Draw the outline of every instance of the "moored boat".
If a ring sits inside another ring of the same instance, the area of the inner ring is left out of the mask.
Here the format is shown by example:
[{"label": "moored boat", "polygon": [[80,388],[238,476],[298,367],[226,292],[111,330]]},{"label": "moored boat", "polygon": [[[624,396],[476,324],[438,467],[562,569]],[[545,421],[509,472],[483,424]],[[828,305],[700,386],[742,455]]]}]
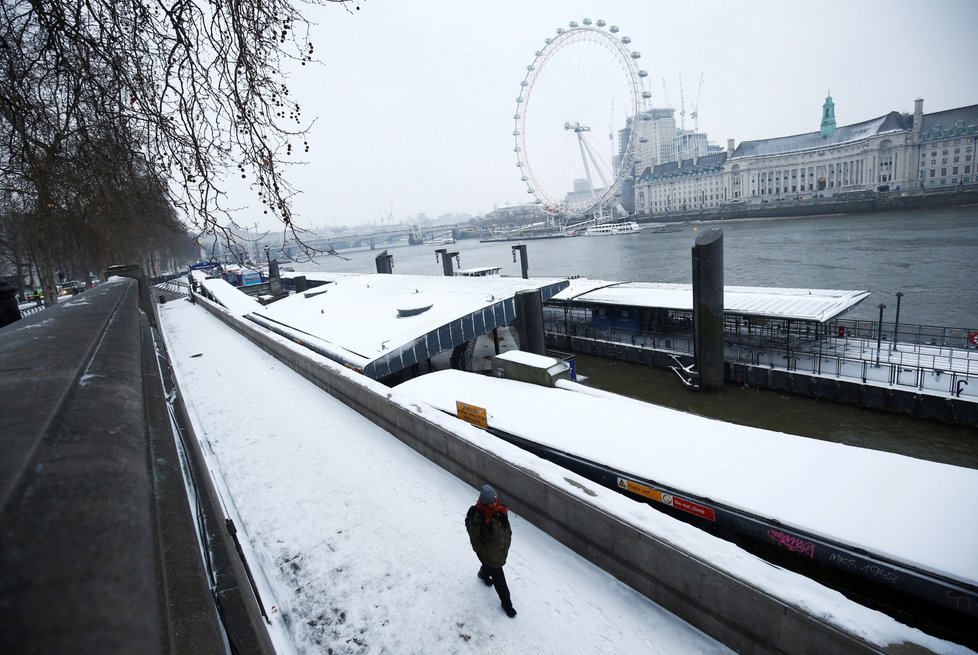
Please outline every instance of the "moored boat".
[{"label": "moored boat", "polygon": [[601,236],[638,233],[643,229],[639,224],[633,221],[628,222],[608,223],[601,224],[588,227],[583,236]]}]

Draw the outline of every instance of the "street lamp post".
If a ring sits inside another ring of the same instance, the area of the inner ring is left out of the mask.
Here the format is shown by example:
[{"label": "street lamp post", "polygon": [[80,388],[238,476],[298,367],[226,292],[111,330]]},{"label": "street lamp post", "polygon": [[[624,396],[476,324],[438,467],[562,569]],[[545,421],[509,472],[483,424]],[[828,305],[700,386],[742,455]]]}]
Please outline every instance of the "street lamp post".
[{"label": "street lamp post", "polygon": [[883,311],[886,307],[886,305],[880,302],[879,307],[878,335],[877,344],[877,354],[876,367],[880,367],[880,357],[881,343],[882,331],[883,315]]},{"label": "street lamp post", "polygon": [[899,291],[895,293],[897,300],[894,331],[892,342],[892,350],[898,350],[897,346],[898,334],[901,300],[904,293]]}]

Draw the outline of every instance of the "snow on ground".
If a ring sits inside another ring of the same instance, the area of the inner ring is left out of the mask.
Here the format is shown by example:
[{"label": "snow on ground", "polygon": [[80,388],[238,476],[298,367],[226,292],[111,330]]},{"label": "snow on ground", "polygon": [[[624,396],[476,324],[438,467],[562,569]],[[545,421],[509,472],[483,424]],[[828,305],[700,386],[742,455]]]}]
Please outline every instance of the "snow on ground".
[{"label": "snow on ground", "polygon": [[277,643],[290,642],[297,652],[376,653],[619,653],[724,653],[731,652],[559,544],[521,518],[513,515],[514,542],[506,570],[518,616],[509,620],[502,611],[494,592],[475,577],[478,565],[463,527],[463,516],[478,493],[252,345],[201,308],[182,301],[159,306],[163,330],[179,384],[188,401],[194,426],[220,470],[231,515],[254,552],[267,580],[266,605],[277,604],[276,625],[288,634]]},{"label": "snow on ground", "polygon": [[[518,617],[506,618],[493,591],[476,579],[477,561],[468,544],[461,521],[476,492],[260,350],[203,309],[180,301],[159,306],[167,347],[196,431],[210,456],[231,517],[236,521],[267,605],[277,604],[273,629],[280,651],[316,652],[465,653],[499,652],[506,653],[702,653],[730,651],[590,564],[517,516],[507,573]],[[966,648],[925,635],[803,577],[768,564],[734,546],[604,488],[584,490],[587,481],[423,404],[406,392],[391,389],[388,398],[531,471],[543,479],[656,536],[827,621],[879,645],[913,643],[939,653],[973,653]],[[323,365],[380,389],[379,385],[319,357]]]}]

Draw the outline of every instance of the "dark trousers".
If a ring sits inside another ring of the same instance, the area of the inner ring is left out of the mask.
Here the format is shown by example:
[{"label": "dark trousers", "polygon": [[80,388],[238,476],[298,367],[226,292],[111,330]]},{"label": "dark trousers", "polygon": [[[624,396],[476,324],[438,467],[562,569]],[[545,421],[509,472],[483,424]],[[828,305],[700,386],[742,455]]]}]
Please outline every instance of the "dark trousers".
[{"label": "dark trousers", "polygon": [[503,569],[503,567],[496,567],[483,564],[480,569],[480,577],[484,579],[490,579],[493,583],[502,605],[505,607],[511,606],[510,592],[508,588]]}]

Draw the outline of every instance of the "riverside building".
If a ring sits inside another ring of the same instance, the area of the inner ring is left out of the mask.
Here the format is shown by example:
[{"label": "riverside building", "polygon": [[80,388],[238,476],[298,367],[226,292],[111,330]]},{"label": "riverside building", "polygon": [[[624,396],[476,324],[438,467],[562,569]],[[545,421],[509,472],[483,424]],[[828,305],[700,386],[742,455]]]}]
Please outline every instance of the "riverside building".
[{"label": "riverside building", "polygon": [[639,215],[714,209],[728,203],[762,203],[789,201],[805,201],[852,192],[945,190],[978,184],[975,157],[978,152],[978,104],[924,115],[922,99],[916,99],[913,115],[892,111],[879,117],[851,125],[836,127],[833,98],[827,96],[823,105],[820,130],[803,134],[742,142],[734,149],[734,140],[728,140],[726,151],[648,166],[636,180],[634,189],[635,209]]}]

